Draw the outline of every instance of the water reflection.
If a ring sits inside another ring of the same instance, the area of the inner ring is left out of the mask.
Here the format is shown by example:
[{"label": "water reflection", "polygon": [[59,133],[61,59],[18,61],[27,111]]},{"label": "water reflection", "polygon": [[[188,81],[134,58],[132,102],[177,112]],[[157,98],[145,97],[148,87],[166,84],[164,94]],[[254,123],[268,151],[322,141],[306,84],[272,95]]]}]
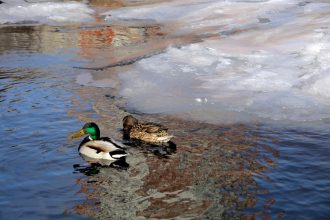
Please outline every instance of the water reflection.
[{"label": "water reflection", "polygon": [[125,158],[115,161],[111,161],[113,162],[106,161],[102,162],[98,161],[94,163],[88,161],[88,165],[84,165],[76,164],[73,165],[74,171],[74,173],[81,173],[87,176],[89,176],[94,175],[99,173],[101,168],[114,168],[120,170],[126,170],[129,168],[129,164],[127,163]]},{"label": "water reflection", "polygon": [[19,51],[31,53],[35,52],[52,53],[56,52],[61,49],[75,48],[77,44],[78,35],[74,33],[68,33],[60,31],[59,32],[60,28],[56,27],[44,26],[4,26],[0,27],[1,32],[0,39],[0,55],[10,51],[20,52]]},{"label": "water reflection", "polygon": [[166,143],[149,143],[141,141],[133,140],[128,140],[127,137],[124,136],[124,143],[129,146],[132,147],[138,148],[140,151],[146,154],[152,154],[161,158],[169,158],[172,154],[176,153],[177,147],[175,143],[171,141],[170,141]]},{"label": "water reflection", "polygon": [[[258,174],[262,175],[268,168],[263,159],[265,155],[261,154],[258,144],[259,137],[257,133],[250,131],[251,128],[242,125],[223,128],[207,125],[200,125],[196,128],[192,127],[192,124],[186,123],[186,127],[182,127],[176,140],[180,147],[178,150],[178,157],[174,157],[168,161],[163,166],[159,166],[159,162],[154,158],[148,158],[147,162],[149,167],[152,167],[151,172],[144,179],[144,184],[138,192],[140,195],[149,196],[150,207],[138,213],[148,218],[158,218],[191,217],[195,216],[206,217],[215,219],[229,217],[240,217],[244,216],[244,209],[255,205],[258,193],[263,190],[254,179],[254,175]],[[160,195],[154,197],[155,190]],[[272,154],[270,160],[275,160]],[[156,214],[153,210],[158,210]]]},{"label": "water reflection", "polygon": [[92,6],[96,7],[100,7],[113,8],[123,7],[124,5],[123,1],[121,0],[111,0],[113,1],[105,0],[90,0],[89,2]]},{"label": "water reflection", "polygon": [[28,26],[16,26],[14,27],[11,26],[7,27],[2,27],[1,29],[0,42],[0,53],[10,50],[14,49],[12,48],[30,49],[33,51],[38,51],[40,46],[36,41],[39,41],[38,35],[34,32],[39,28]]},{"label": "water reflection", "polygon": [[[231,126],[218,126],[194,122],[183,121],[179,119],[161,116],[157,119],[153,116],[143,116],[143,121],[160,121],[167,126],[175,135],[174,140],[178,147],[172,148],[167,152],[165,146],[131,145],[128,160],[130,167],[125,173],[117,173],[116,177],[122,182],[104,181],[106,179],[111,179],[114,174],[109,170],[102,170],[96,175],[82,183],[92,190],[84,192],[89,197],[98,198],[99,209],[97,213],[88,213],[93,217],[111,218],[113,214],[119,214],[124,210],[106,210],[114,204],[133,207],[125,211],[128,218],[135,218],[139,217],[160,219],[183,218],[236,219],[252,219],[269,217],[273,206],[276,202],[272,196],[267,196],[270,192],[263,186],[258,184],[256,178],[268,178],[265,174],[268,169],[275,166],[279,156],[278,152],[269,144],[274,140],[265,139],[258,131],[258,126],[235,125]],[[113,193],[112,190],[124,185],[129,182],[130,184],[120,188],[120,192]],[[277,217],[285,215],[280,209],[276,214]],[[258,200],[258,195],[263,195],[266,200]],[[89,202],[87,201],[83,203],[85,207]],[[90,210],[95,203],[86,209]]]},{"label": "water reflection", "polygon": [[94,175],[99,173],[99,171],[100,167],[102,166],[97,163],[93,163],[87,166],[84,166],[79,164],[75,164],[73,165],[74,173],[82,173],[87,176],[89,176]]},{"label": "water reflection", "polygon": [[121,57],[129,55],[128,48],[129,46],[131,50],[137,50],[130,47],[146,42],[150,36],[162,35],[160,27],[156,26],[128,26],[130,27],[122,26],[105,26],[100,23],[100,26],[88,27],[82,28],[79,32],[78,44],[80,48],[79,55],[85,58],[92,60],[96,58],[102,59],[106,58],[108,60],[103,62],[107,64],[116,61],[120,60],[120,56]]}]

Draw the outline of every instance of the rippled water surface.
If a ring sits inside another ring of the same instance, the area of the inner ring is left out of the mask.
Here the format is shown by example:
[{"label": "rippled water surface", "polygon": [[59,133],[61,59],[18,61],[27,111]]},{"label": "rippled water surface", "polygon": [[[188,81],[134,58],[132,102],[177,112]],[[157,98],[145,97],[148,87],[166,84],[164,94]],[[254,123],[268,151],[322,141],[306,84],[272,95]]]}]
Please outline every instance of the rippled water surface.
[{"label": "rippled water surface", "polygon": [[[172,1],[115,1],[97,0],[73,2],[69,1],[35,1],[31,3],[15,0],[0,4],[0,132],[1,139],[0,156],[0,219],[278,219],[328,219],[330,212],[330,155],[329,44],[330,4],[325,1],[216,1],[210,0]],[[102,135],[122,139],[121,120],[126,114],[132,114],[143,121],[151,121],[164,124],[174,136],[174,145],[165,147],[147,145],[129,146],[126,164],[114,163],[107,167],[88,163],[76,152],[80,140],[70,141],[67,136],[88,121],[94,121],[100,126]]]},{"label": "rippled water surface", "polygon": [[76,150],[68,147],[67,138],[67,132],[75,128],[78,119],[68,116],[68,110],[72,104],[74,97],[72,90],[69,86],[74,73],[67,66],[82,62],[75,60],[75,56],[64,51],[60,55],[55,52],[61,48],[54,48],[51,44],[60,46],[63,40],[50,37],[48,45],[47,39],[39,36],[53,32],[53,28],[33,27],[2,27],[1,32],[0,54],[1,100],[1,121],[2,127],[0,131],[1,135],[1,194],[0,198],[1,208],[0,215],[2,219],[25,218],[29,219],[36,218],[56,218],[61,217],[73,218],[77,217],[73,212],[63,215],[66,209],[70,209],[79,201],[83,200],[84,196],[79,194],[79,188],[76,184],[77,176],[72,175],[72,164],[77,162]]}]

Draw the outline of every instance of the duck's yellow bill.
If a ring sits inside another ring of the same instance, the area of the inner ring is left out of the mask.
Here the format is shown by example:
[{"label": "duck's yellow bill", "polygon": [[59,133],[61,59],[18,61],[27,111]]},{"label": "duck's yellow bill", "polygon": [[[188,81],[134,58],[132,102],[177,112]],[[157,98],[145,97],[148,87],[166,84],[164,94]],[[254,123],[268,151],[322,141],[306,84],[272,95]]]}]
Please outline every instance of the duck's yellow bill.
[{"label": "duck's yellow bill", "polygon": [[70,135],[71,139],[77,138],[82,136],[86,134],[86,132],[82,129],[76,132],[74,132]]}]

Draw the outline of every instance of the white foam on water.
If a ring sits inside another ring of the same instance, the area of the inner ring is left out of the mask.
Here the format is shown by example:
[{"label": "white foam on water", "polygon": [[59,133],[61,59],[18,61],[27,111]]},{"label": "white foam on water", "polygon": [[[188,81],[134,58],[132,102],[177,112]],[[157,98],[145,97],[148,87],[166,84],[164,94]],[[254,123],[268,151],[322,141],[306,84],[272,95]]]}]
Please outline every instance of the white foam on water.
[{"label": "white foam on water", "polygon": [[89,22],[94,20],[93,13],[94,15],[94,10],[93,10],[83,3],[71,1],[69,2],[53,2],[33,1],[33,3],[29,3],[22,0],[5,0],[3,4],[0,4],[0,24],[17,23],[30,23],[53,24],[67,23],[82,22]]},{"label": "white foam on water", "polygon": [[[227,13],[235,14],[243,7],[255,7],[254,11],[249,11],[255,16],[270,19],[267,24],[257,24],[257,19],[248,19],[245,24],[256,22],[256,28],[239,33],[212,39],[178,48],[168,48],[164,53],[139,61],[132,70],[120,74],[122,88],[121,95],[127,99],[130,107],[146,113],[158,113],[179,114],[199,120],[218,123],[227,123],[257,120],[295,121],[301,122],[312,121],[317,121],[330,118],[330,24],[329,3],[311,3],[305,6],[299,6],[297,1],[288,4],[284,1],[269,1],[266,6],[267,10],[256,9],[261,6],[254,3],[228,3]],[[226,26],[234,28],[243,24],[235,22]],[[206,12],[199,15],[206,18]],[[221,29],[215,28],[220,34]],[[270,10],[273,5],[275,10]]]}]

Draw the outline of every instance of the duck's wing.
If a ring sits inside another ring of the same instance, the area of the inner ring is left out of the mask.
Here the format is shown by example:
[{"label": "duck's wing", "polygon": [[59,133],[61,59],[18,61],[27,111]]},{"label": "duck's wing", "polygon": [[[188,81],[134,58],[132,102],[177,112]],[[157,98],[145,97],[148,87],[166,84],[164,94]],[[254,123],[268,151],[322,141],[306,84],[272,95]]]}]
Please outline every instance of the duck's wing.
[{"label": "duck's wing", "polygon": [[127,146],[120,142],[113,139],[114,138],[105,137],[101,137],[100,140],[107,142],[108,142],[116,147],[120,149],[126,149],[127,147]]},{"label": "duck's wing", "polygon": [[110,142],[102,140],[95,140],[87,142],[84,146],[91,148],[95,150],[99,153],[100,152],[111,152],[117,150],[118,148],[117,146]]},{"label": "duck's wing", "polygon": [[167,131],[169,129],[159,124],[153,123],[144,123],[146,124],[141,124],[142,129],[146,132],[149,133],[158,133],[163,131]]}]

